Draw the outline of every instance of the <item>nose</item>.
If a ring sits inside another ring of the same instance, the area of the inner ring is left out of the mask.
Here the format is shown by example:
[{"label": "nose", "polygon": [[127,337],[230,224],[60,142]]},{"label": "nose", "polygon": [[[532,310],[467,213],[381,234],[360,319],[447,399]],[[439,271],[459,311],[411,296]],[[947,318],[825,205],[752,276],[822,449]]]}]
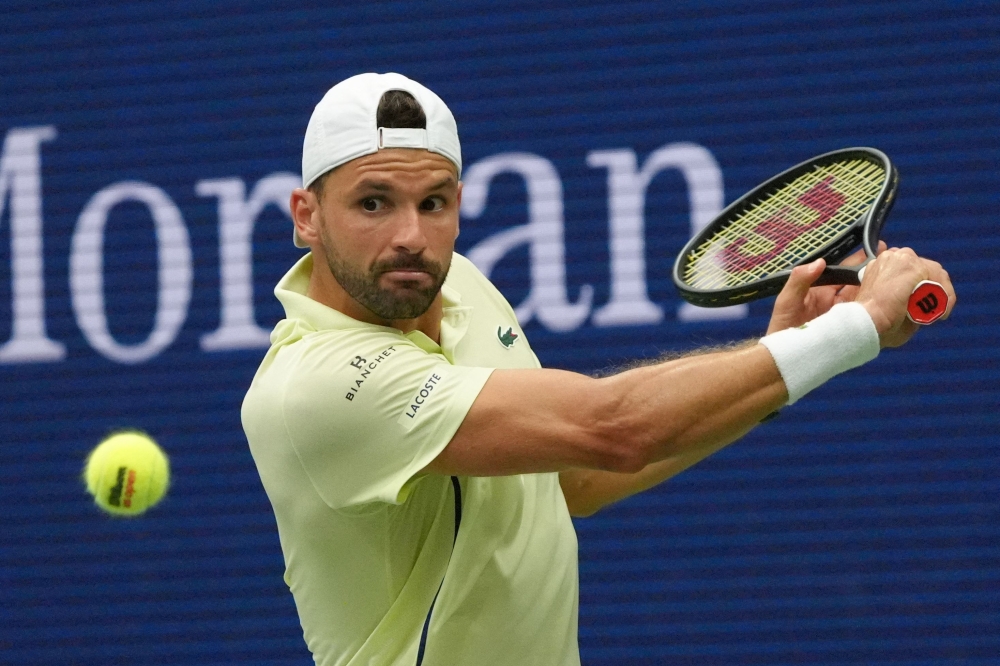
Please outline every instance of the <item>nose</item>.
[{"label": "nose", "polygon": [[426,249],[427,239],[419,211],[416,206],[406,206],[397,215],[392,244],[396,251],[417,254]]}]

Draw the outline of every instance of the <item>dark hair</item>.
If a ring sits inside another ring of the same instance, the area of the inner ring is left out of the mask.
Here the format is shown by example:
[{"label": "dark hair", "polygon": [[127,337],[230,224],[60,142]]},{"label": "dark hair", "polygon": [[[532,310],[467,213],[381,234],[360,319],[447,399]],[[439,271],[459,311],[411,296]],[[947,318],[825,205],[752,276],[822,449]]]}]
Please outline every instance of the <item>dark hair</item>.
[{"label": "dark hair", "polygon": [[[383,94],[378,106],[376,116],[376,127],[426,129],[426,117],[422,108],[415,98],[409,93],[401,90],[390,90]],[[307,189],[312,192],[321,200],[325,181],[332,169],[316,179]]]},{"label": "dark hair", "polygon": [[399,90],[393,90],[385,92],[378,105],[376,122],[378,127],[393,128],[405,128],[426,129],[426,116],[421,106],[410,93]]}]

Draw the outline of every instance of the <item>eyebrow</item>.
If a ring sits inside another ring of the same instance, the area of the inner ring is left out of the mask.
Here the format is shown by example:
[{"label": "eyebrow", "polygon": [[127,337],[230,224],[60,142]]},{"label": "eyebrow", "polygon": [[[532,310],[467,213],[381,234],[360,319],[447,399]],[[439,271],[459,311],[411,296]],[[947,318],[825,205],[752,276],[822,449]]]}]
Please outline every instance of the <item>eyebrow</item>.
[{"label": "eyebrow", "polygon": [[430,191],[434,191],[442,189],[456,184],[456,180],[452,176],[448,176],[429,188]]},{"label": "eyebrow", "polygon": [[[357,183],[352,189],[355,191],[363,191],[390,192],[394,189],[392,185],[385,181],[369,178],[365,178]],[[448,176],[428,188],[429,192],[437,191],[455,185],[457,180],[452,176]]]}]

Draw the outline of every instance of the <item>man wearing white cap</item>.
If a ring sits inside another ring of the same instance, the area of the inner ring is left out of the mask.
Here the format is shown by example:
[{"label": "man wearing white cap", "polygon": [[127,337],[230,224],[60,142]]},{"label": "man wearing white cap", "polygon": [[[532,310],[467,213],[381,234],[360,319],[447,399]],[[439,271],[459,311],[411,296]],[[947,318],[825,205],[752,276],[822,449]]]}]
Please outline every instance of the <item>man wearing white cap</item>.
[{"label": "man wearing white cap", "polygon": [[[286,311],[244,402],[242,416],[250,447],[276,517],[287,573],[308,646],[320,666],[374,664],[577,665],[577,540],[569,515],[585,515],[674,475],[742,435],[769,414],[835,374],[874,358],[880,347],[903,344],[916,329],[905,321],[906,296],[922,278],[950,285],[942,268],[907,251],[888,251],[870,266],[862,288],[808,288],[824,266],[816,264],[796,269],[778,300],[765,343],[707,352],[598,379],[540,367],[507,301],[470,262],[453,251],[458,229],[462,162],[455,119],[438,95],[399,74],[362,74],[337,84],[318,104],[307,127],[303,151],[303,187],[291,195],[295,244],[310,249],[274,290]],[[827,358],[808,367],[774,359]],[[789,329],[816,318],[807,330]]]}]

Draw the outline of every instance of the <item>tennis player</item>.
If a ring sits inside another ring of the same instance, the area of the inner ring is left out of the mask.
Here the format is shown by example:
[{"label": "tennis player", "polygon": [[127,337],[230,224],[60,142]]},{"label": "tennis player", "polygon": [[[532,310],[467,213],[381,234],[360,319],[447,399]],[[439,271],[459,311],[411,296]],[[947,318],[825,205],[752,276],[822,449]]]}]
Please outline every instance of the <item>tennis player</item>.
[{"label": "tennis player", "polygon": [[281,280],[274,291],[286,310],[243,404],[242,418],[255,463],[274,510],[286,566],[285,579],[294,596],[307,644],[319,665],[577,665],[578,547],[570,515],[584,516],[667,479],[743,435],[769,414],[795,401],[831,377],[873,359],[881,348],[905,344],[917,328],[905,318],[909,293],[923,279],[939,281],[956,301],[946,271],[906,249],[887,249],[869,267],[861,287],[809,287],[823,268],[822,261],[796,269],[777,300],[767,337],[732,348],[703,352],[597,379],[565,371],[541,369],[507,301],[469,261],[453,251],[459,228],[462,160],[455,119],[441,99],[427,88],[398,74],[362,74],[335,85],[317,105],[305,132],[302,187],[291,196],[295,244],[310,250]]}]

